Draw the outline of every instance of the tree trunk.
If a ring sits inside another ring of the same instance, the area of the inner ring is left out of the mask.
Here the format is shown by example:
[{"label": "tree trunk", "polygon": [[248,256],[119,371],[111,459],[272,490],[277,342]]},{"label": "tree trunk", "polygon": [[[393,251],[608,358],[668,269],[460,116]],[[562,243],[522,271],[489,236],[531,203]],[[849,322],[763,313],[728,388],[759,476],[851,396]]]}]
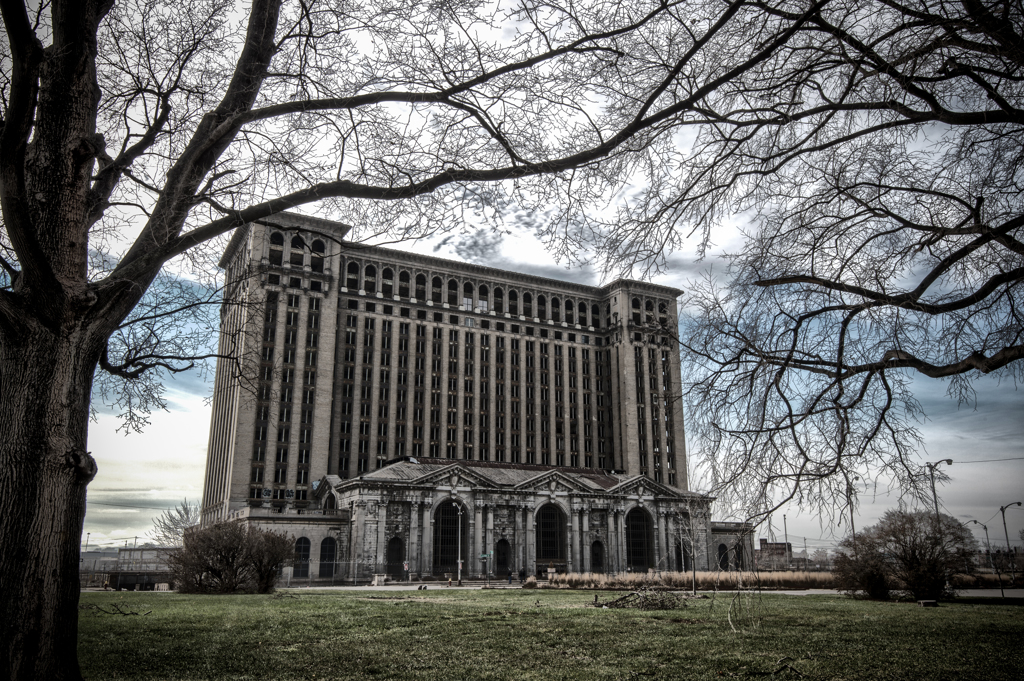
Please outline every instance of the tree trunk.
[{"label": "tree trunk", "polygon": [[29,320],[17,338],[5,337],[0,352],[0,564],[0,677],[14,680],[81,679],[77,657],[80,543],[85,511],[86,487],[97,471],[93,458],[85,451],[92,379],[99,352],[95,334],[78,325],[53,331]]}]

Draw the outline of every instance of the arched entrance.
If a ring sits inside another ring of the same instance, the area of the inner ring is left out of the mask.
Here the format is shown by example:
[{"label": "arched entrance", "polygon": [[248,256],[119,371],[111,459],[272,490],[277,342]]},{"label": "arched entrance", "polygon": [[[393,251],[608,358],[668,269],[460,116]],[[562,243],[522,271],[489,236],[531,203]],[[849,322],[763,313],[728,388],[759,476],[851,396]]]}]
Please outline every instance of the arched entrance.
[{"label": "arched entrance", "polygon": [[320,548],[320,558],[318,576],[323,579],[332,577],[335,573],[337,566],[337,543],[335,539],[330,536],[322,540]]},{"label": "arched entrance", "polygon": [[561,510],[555,504],[545,504],[538,512],[536,518],[536,551],[537,569],[539,574],[546,575],[549,567],[564,571],[566,567],[566,519]]},{"label": "arched entrance", "polygon": [[495,546],[495,576],[500,578],[506,576],[511,567],[511,548],[509,542],[504,539],[500,539]]},{"label": "arched entrance", "polygon": [[724,544],[720,544],[718,547],[718,560],[719,568],[723,571],[729,571],[728,552],[728,547]]},{"label": "arched entrance", "polygon": [[458,572],[459,532],[461,524],[461,557],[463,561],[464,570],[470,566],[467,560],[469,546],[468,535],[468,522],[469,516],[464,507],[452,501],[447,501],[438,505],[434,515],[432,573],[437,576],[442,576],[446,573],[451,573],[454,577]]},{"label": "arched entrance", "polygon": [[653,523],[648,513],[640,508],[635,508],[626,515],[625,522],[626,545],[627,551],[627,566],[633,572],[640,572],[644,573],[654,566],[654,554]]},{"label": "arched entrance", "polygon": [[389,578],[396,581],[401,581],[405,578],[404,571],[405,550],[403,538],[396,536],[389,540],[386,550],[386,563],[385,570]]},{"label": "arched entrance", "polygon": [[604,561],[604,549],[601,541],[594,541],[591,546],[590,565],[590,571],[594,573],[601,573],[605,572]]}]

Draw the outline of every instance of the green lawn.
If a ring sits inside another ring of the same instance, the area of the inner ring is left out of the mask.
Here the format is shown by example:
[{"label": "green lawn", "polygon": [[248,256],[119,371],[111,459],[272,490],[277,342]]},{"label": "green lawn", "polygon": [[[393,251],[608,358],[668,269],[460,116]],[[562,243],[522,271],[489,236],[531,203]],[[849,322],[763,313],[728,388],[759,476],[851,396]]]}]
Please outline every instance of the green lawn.
[{"label": "green lawn", "polygon": [[[686,609],[653,612],[592,608],[594,592],[532,590],[450,591],[440,588],[424,591],[284,591],[272,596],[188,596],[148,593],[82,593],[79,657],[86,679],[508,679],[716,679],[738,677],[833,679],[1019,679],[1024,669],[1024,608],[994,603],[944,604],[938,609],[919,608],[916,604],[863,602],[834,597],[746,595],[732,604],[732,628],[729,621],[731,596],[690,602]],[[114,606],[140,615],[104,614]],[[602,602],[618,594],[599,592]]]}]

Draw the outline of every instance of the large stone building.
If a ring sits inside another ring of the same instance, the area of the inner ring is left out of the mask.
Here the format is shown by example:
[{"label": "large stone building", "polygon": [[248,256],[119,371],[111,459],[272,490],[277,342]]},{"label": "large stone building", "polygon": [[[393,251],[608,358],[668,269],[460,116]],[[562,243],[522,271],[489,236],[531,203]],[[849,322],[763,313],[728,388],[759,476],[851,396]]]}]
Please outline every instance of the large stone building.
[{"label": "large stone building", "polygon": [[386,573],[396,578],[426,578],[461,571],[468,577],[512,571],[642,571],[746,565],[752,549],[745,525],[710,522],[710,498],[687,491],[685,439],[679,390],[679,353],[673,339],[679,290],[625,279],[594,287],[343,241],[345,225],[297,215],[283,215],[236,230],[220,265],[227,270],[219,354],[217,373],[202,513],[204,524],[235,519],[284,530],[296,536],[295,578],[349,581]]}]

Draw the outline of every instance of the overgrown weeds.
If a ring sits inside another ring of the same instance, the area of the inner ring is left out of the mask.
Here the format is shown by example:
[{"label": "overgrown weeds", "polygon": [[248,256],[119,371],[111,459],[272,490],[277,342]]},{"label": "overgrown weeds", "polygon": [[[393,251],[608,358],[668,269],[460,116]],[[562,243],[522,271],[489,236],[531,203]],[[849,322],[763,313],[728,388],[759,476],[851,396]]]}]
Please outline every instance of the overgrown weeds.
[{"label": "overgrown weeds", "polygon": [[[696,573],[696,590],[711,590],[762,589],[790,589],[833,588],[832,574],[827,572],[738,572],[705,571]],[[694,573],[662,572],[658,573],[626,573],[613,576],[599,573],[573,573],[554,575],[548,582],[549,587],[580,589],[635,589],[642,586],[670,588],[676,590],[687,590],[692,588],[694,583]]]}]

